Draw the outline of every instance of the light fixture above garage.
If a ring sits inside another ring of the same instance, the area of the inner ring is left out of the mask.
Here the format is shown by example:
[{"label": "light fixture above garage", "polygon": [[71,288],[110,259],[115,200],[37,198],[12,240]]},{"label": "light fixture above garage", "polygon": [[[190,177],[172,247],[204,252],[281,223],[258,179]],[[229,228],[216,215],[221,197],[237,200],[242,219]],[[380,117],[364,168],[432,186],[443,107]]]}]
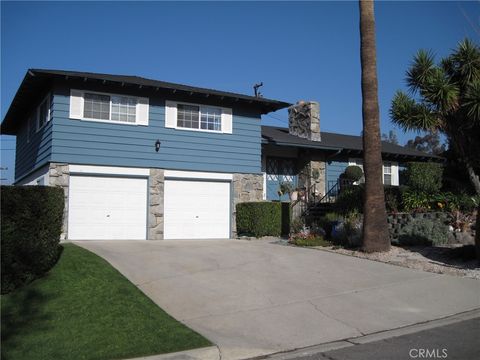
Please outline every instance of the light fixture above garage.
[{"label": "light fixture above garage", "polygon": [[159,152],[161,144],[160,140],[158,138],[155,143],[155,151],[158,152]]}]

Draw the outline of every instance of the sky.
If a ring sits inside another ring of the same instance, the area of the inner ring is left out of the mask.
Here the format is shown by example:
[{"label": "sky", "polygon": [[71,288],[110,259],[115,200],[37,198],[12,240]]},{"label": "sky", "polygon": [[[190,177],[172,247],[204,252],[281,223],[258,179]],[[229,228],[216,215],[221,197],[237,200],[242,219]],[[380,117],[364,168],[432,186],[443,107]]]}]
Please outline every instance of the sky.
[{"label": "sky", "polygon": [[[294,103],[299,100],[314,100],[320,103],[321,131],[359,135],[362,127],[360,82],[359,15],[357,2],[87,2],[11,2],[1,1],[1,112],[2,120],[28,68],[59,69],[141,76],[166,81],[253,95],[252,86],[259,81],[265,83],[261,90],[265,97]],[[480,2],[422,2],[377,2],[375,6],[377,45],[377,57],[381,130],[385,133],[394,128],[389,117],[390,103],[396,90],[405,88],[405,73],[415,53],[421,48],[432,50],[439,59],[449,54],[459,41],[468,37],[478,44],[480,39]],[[13,181],[15,138],[1,135],[1,166],[9,169],[1,171],[2,184]],[[262,123],[266,125],[288,126],[287,111],[282,111],[263,116]],[[416,135],[396,129],[401,145]]]}]

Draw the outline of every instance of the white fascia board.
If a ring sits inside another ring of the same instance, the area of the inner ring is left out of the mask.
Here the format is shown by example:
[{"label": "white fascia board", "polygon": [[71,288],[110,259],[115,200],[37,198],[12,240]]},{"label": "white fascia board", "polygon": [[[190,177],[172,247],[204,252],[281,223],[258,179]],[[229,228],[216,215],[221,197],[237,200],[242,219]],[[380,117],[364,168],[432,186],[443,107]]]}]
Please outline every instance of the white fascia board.
[{"label": "white fascia board", "polygon": [[75,174],[95,174],[118,175],[145,176],[149,176],[150,172],[149,168],[139,168],[117,167],[102,166],[84,165],[69,165],[69,172]]},{"label": "white fascia board", "polygon": [[165,170],[164,174],[165,178],[175,178],[196,179],[200,179],[223,180],[233,180],[233,174],[223,173],[198,172],[183,171],[171,170]]}]

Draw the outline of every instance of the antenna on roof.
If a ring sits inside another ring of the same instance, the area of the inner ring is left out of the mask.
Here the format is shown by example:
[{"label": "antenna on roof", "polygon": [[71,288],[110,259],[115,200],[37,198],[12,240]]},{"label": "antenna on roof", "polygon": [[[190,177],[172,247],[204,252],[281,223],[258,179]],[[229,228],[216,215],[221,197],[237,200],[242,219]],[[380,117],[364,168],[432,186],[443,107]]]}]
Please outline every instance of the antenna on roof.
[{"label": "antenna on roof", "polygon": [[264,96],[260,93],[259,89],[262,85],[263,87],[263,82],[259,82],[261,83],[257,83],[253,86],[254,90],[255,97],[262,97]]}]

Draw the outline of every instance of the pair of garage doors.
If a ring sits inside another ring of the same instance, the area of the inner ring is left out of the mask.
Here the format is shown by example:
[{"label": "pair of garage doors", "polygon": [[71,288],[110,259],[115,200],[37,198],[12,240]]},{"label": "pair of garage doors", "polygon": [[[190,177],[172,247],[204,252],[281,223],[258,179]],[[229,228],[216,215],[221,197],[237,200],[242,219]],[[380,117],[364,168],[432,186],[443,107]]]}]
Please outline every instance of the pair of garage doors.
[{"label": "pair of garage doors", "polygon": [[[104,239],[122,240],[127,239],[146,239],[148,222],[148,178],[124,177],[71,175],[69,188],[68,235],[69,240]],[[166,179],[164,186],[164,239],[175,239],[230,238],[230,182],[187,179]]]}]

